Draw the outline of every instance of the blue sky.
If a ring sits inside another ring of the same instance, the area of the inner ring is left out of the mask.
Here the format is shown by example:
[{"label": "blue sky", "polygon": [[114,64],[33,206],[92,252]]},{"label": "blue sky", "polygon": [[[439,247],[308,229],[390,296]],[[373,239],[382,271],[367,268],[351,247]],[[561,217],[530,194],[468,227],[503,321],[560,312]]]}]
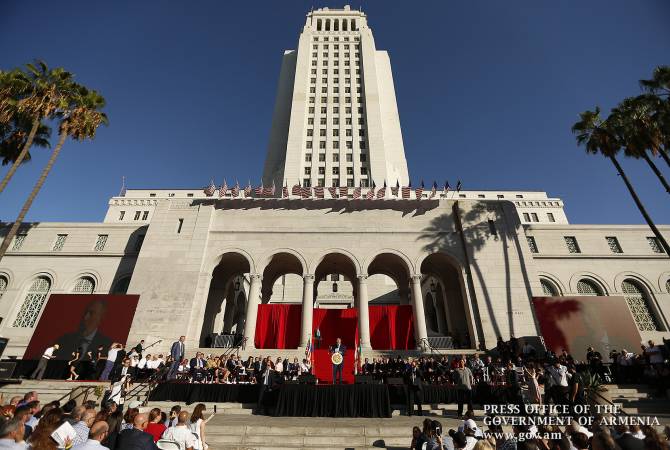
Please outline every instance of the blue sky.
[{"label": "blue sky", "polygon": [[[670,64],[670,3],[666,0],[565,0],[558,2],[532,0],[404,1],[362,1],[379,48],[390,52],[407,160],[413,183],[462,179],[465,189],[507,189],[544,190],[563,199],[572,223],[642,223],[642,219],[610,163],[599,157],[588,156],[576,144],[569,129],[580,111],[598,104],[607,109],[623,97],[638,94],[637,79],[648,77],[655,65]],[[74,72],[80,82],[100,91],[107,98],[110,126],[100,130],[95,141],[82,144],[68,142],[27,218],[34,221],[101,221],[109,197],[118,193],[123,175],[131,188],[190,188],[206,185],[210,178],[258,182],[262,172],[282,52],[295,47],[306,13],[313,6],[341,7],[346,3],[293,1],[222,2],[218,1],[110,1],[4,1],[0,7],[0,68],[9,69],[38,57]],[[625,161],[624,166],[657,223],[670,223],[667,195],[643,162]],[[37,148],[33,161],[21,168],[0,200],[0,220],[13,220],[49,154]]]}]

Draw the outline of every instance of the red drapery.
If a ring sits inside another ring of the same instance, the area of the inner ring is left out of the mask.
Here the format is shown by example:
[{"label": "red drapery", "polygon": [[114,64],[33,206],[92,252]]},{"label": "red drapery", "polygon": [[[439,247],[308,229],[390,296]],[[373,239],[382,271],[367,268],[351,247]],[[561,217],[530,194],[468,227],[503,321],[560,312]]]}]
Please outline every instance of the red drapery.
[{"label": "red drapery", "polygon": [[255,342],[256,348],[265,349],[293,349],[298,348],[300,340],[302,305],[298,304],[259,304],[258,311],[255,336]]},{"label": "red drapery", "polygon": [[371,345],[373,349],[386,350],[390,349],[397,350],[416,349],[414,334],[412,305],[369,305],[369,314]]}]

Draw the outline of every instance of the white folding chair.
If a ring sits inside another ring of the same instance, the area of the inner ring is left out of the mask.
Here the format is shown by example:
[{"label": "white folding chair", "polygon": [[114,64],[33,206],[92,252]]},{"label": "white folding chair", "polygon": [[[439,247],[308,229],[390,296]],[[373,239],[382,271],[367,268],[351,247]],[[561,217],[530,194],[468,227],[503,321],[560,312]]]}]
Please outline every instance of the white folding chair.
[{"label": "white folding chair", "polygon": [[180,450],[180,445],[176,442],[171,440],[163,439],[159,439],[156,444],[159,449],[164,450]]}]

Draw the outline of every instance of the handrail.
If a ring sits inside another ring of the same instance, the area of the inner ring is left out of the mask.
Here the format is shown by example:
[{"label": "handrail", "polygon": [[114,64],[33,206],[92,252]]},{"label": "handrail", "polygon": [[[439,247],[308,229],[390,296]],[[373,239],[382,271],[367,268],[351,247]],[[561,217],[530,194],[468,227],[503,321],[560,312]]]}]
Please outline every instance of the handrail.
[{"label": "handrail", "polygon": [[144,407],[148,401],[148,398],[152,390],[154,385],[157,384],[160,378],[169,371],[169,366],[165,365],[164,367],[157,371],[153,374],[143,380],[141,380],[139,384],[135,385],[129,392],[125,393],[124,398],[133,396],[145,389],[148,385],[149,388],[145,400],[141,403]]},{"label": "handrail", "polygon": [[[69,392],[55,401],[60,404],[66,397],[70,397],[69,401],[70,400],[75,400],[81,396],[81,395],[85,395],[83,402],[87,401],[89,394],[91,390],[95,390],[98,386],[94,385],[85,385],[83,386],[79,386],[72,388]],[[72,394],[76,389],[84,389],[78,394],[73,397],[72,398]]]}]

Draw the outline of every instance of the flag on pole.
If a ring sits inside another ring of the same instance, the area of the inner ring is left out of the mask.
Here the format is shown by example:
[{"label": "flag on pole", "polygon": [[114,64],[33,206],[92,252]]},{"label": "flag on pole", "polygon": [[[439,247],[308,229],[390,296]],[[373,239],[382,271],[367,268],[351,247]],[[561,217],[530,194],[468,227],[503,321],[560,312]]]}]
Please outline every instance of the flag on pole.
[{"label": "flag on pole", "polygon": [[288,186],[286,181],[285,184],[282,189],[282,197],[284,198],[288,198],[289,196],[289,191]]},{"label": "flag on pole", "polygon": [[458,180],[456,187],[456,191],[459,192],[460,192],[462,188],[462,184],[460,180]]},{"label": "flag on pole", "polygon": [[311,338],[310,336],[310,340],[309,338],[305,351],[305,359],[306,359],[311,362],[311,357],[313,349]]},{"label": "flag on pole", "polygon": [[262,192],[264,197],[270,197],[274,196],[275,191],[275,187],[274,180],[273,181],[272,186],[264,187],[263,188]]},{"label": "flag on pole", "polygon": [[304,198],[302,199],[311,197],[311,187],[302,187],[301,190],[301,197]]},{"label": "flag on pole", "polygon": [[330,194],[331,198],[338,198],[338,191],[337,187],[329,187],[328,190]]},{"label": "flag on pole", "polygon": [[262,181],[260,185],[261,186],[256,187],[254,190],[255,195],[258,197],[262,196],[264,193],[264,189]]},{"label": "flag on pole", "polygon": [[224,178],[224,182],[223,184],[219,189],[219,196],[220,198],[225,196],[227,194],[228,190],[228,188],[226,180]]},{"label": "flag on pole", "polygon": [[431,192],[429,196],[429,199],[431,199],[435,197],[437,189],[437,184],[435,180],[431,189]]},{"label": "flag on pole", "polygon": [[402,199],[408,199],[410,198],[411,188],[411,181],[410,181],[408,186],[403,186],[401,190]]},{"label": "flag on pole", "polygon": [[375,186],[374,181],[372,185],[372,186],[366,195],[366,199],[370,200],[374,198],[375,196]]},{"label": "flag on pole", "polygon": [[384,181],[384,184],[382,188],[377,191],[376,198],[379,199],[384,198],[386,194],[387,184],[386,186],[386,181]]},{"label": "flag on pole", "polygon": [[416,199],[421,200],[423,191],[424,189],[424,183],[422,179],[421,184],[421,186],[415,190],[415,195]]},{"label": "flag on pole", "polygon": [[348,196],[348,192],[349,190],[348,186],[343,186],[339,188],[339,196],[342,197],[346,198]]},{"label": "flag on pole", "polygon": [[300,196],[301,194],[301,187],[300,182],[294,185],[293,186],[291,192],[292,195]]},{"label": "flag on pole", "polygon": [[252,187],[249,179],[248,181],[248,185],[245,187],[244,192],[245,197],[250,197],[252,192]]},{"label": "flag on pole", "polygon": [[236,183],[235,185],[231,190],[231,195],[233,198],[237,198],[239,194],[240,190],[239,182],[236,179]]},{"label": "flag on pole", "polygon": [[361,186],[359,183],[359,186],[354,189],[353,194],[353,199],[360,199],[361,195]]},{"label": "flag on pole", "polygon": [[213,181],[213,179],[205,189],[204,187],[204,192],[207,197],[212,197],[216,189],[216,187]]},{"label": "flag on pole", "polygon": [[399,181],[398,179],[395,187],[391,187],[391,192],[393,196],[397,197],[399,192],[400,186]]},{"label": "flag on pole", "polygon": [[445,197],[448,193],[450,189],[450,186],[448,181],[449,180],[445,181],[444,190]]},{"label": "flag on pole", "polygon": [[122,185],[119,193],[119,197],[125,197],[127,191],[126,186],[126,177],[124,176],[122,176]]},{"label": "flag on pole", "polygon": [[324,198],[324,187],[320,186],[315,186],[313,189],[315,198],[322,199]]}]

